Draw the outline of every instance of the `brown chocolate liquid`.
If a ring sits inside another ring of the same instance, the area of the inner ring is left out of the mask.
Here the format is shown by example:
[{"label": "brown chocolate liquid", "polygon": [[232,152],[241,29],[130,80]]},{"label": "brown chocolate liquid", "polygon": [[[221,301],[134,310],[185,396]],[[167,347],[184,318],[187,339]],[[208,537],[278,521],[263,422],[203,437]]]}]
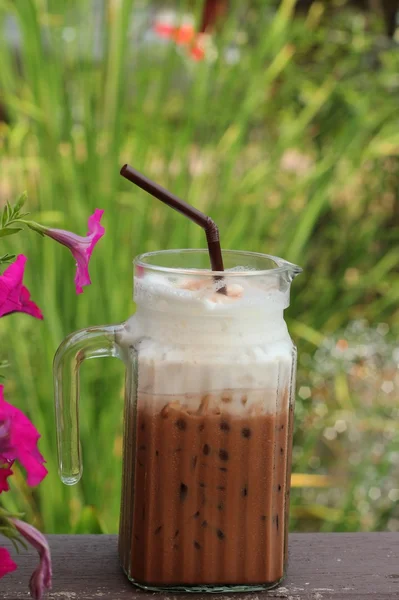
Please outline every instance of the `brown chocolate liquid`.
[{"label": "brown chocolate liquid", "polygon": [[[146,585],[217,585],[264,584],[277,582],[283,575],[287,549],[288,505],[292,435],[292,409],[288,409],[288,402],[282,403],[287,409],[276,414],[261,414],[243,417],[226,414],[190,414],[166,397],[163,410],[153,408],[147,396],[139,394],[135,436],[127,426],[125,445],[124,476],[120,539],[120,553],[122,564],[131,579]],[[131,484],[134,470],[134,490]]]}]

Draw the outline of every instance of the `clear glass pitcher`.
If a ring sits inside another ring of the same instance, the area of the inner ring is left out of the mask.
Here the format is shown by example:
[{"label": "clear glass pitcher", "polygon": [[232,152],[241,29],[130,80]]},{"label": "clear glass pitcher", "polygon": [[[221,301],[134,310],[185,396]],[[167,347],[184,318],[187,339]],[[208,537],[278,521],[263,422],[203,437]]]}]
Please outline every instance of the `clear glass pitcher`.
[{"label": "clear glass pitcher", "polygon": [[134,295],[137,312],[123,324],[90,328],[76,332],[65,339],[56,353],[54,365],[57,429],[60,474],[64,483],[72,485],[80,479],[82,472],[78,410],[80,365],[87,358],[113,356],[122,359],[126,366],[123,472],[119,542],[120,562],[128,578],[138,586],[152,590],[220,591],[264,589],[276,585],[283,577],[286,564],[296,351],[288,333],[282,312],[289,305],[290,283],[302,269],[277,257],[247,252],[224,251],[223,256],[226,272],[216,274],[208,269],[209,257],[205,250],[172,250],[144,254],[135,259]]}]

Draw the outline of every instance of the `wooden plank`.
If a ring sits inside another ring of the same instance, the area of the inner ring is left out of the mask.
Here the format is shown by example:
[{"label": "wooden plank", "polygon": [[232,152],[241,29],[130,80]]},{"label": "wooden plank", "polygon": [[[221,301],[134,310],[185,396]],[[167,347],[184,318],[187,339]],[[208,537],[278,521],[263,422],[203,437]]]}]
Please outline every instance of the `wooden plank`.
[{"label": "wooden plank", "polygon": [[[389,600],[399,598],[399,533],[337,533],[325,534],[291,534],[290,539],[290,561],[287,578],[282,586],[267,593],[245,594],[230,594],[234,600],[265,600],[270,598],[292,600]],[[117,537],[102,535],[60,536],[49,535],[49,540],[52,550],[54,575],[53,589],[48,598],[59,600],[137,600],[145,594],[130,584],[120,570],[117,557]],[[32,550],[17,557],[19,567],[17,571],[0,580],[0,598],[4,600],[29,600],[28,583],[31,572],[37,563],[37,558]],[[189,600],[190,595],[158,595],[161,600]],[[225,594],[221,596],[206,596],[218,600],[228,600],[229,595]]]}]

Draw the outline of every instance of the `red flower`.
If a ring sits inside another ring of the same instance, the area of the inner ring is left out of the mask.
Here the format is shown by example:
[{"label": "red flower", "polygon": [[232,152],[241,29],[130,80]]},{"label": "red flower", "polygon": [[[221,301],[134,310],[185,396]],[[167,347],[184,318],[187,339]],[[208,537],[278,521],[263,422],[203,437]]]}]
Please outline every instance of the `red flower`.
[{"label": "red flower", "polygon": [[203,60],[205,57],[205,51],[203,42],[205,35],[200,33],[196,36],[194,44],[191,46],[190,50],[190,54],[193,59],[197,61]]},{"label": "red flower", "polygon": [[43,316],[38,306],[30,300],[30,294],[26,287],[23,286],[23,278],[25,266],[27,259],[25,255],[19,255],[16,259],[4,272],[0,277],[0,317],[11,313],[20,312],[26,313],[38,319],[43,319]]},{"label": "red flower", "polygon": [[178,27],[171,25],[168,23],[156,22],[154,26],[154,30],[159,37],[174,41],[179,46],[186,46],[189,54],[195,61],[203,60],[205,57],[205,51],[202,44],[203,36],[201,33],[197,34],[194,28],[191,24],[184,24]]},{"label": "red flower", "polygon": [[10,555],[7,549],[0,547],[0,578],[13,571],[16,570],[17,566],[15,562],[12,560]]},{"label": "red flower", "polygon": [[173,40],[178,45],[184,45],[188,44],[193,40],[195,36],[195,32],[194,27],[190,24],[182,25],[178,27],[173,26],[167,23],[157,22],[154,26],[154,30],[157,34],[160,37]]},{"label": "red flower", "polygon": [[7,477],[12,474],[11,467],[14,460],[18,460],[26,470],[27,474],[27,481],[28,485],[33,486],[38,485],[46,475],[47,471],[43,464],[45,460],[38,450],[37,445],[40,435],[34,426],[26,416],[17,408],[9,404],[4,400],[3,391],[4,386],[0,384],[0,492],[8,490]]}]

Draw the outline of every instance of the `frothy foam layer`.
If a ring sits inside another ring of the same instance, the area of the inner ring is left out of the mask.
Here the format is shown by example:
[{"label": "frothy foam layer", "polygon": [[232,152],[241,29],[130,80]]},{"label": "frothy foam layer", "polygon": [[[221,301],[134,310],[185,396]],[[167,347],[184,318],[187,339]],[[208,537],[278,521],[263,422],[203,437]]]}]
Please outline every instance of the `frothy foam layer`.
[{"label": "frothy foam layer", "polygon": [[[210,394],[212,410],[220,408],[232,414],[272,413],[282,408],[280,400],[290,385],[293,355],[293,347],[283,317],[285,295],[268,281],[266,288],[258,281],[251,283],[248,277],[230,279],[226,276],[223,282],[227,289],[227,295],[216,292],[214,281],[197,278],[173,281],[166,276],[153,275],[136,279],[135,298],[138,305],[137,313],[126,323],[124,334],[119,341],[121,346],[134,347],[138,354],[138,391],[154,402],[158,398],[160,409],[165,405],[165,396],[193,410],[198,410],[205,394]],[[232,399],[229,403],[222,401],[227,392]]]},{"label": "frothy foam layer", "polygon": [[[261,313],[285,309],[289,303],[289,282],[282,281],[276,277],[260,276],[254,271],[254,278],[249,275],[241,276],[238,270],[225,271],[226,275],[222,280],[215,280],[211,277],[204,278],[199,275],[184,278],[180,276],[152,274],[147,274],[143,277],[135,277],[135,290],[134,297],[138,305],[145,306],[154,310],[170,313],[177,310],[192,315],[203,315],[207,313],[224,314],[234,314],[247,317],[250,311]],[[216,291],[224,286],[227,290],[227,295]]]},{"label": "frothy foam layer", "polygon": [[285,343],[277,345],[238,347],[224,352],[194,345],[188,346],[163,346],[150,339],[143,339],[136,345],[140,364],[143,368],[139,375],[140,390],[147,393],[172,395],[202,393],[220,390],[268,390],[275,393],[279,387],[288,385],[290,375],[292,352],[292,345]]}]

